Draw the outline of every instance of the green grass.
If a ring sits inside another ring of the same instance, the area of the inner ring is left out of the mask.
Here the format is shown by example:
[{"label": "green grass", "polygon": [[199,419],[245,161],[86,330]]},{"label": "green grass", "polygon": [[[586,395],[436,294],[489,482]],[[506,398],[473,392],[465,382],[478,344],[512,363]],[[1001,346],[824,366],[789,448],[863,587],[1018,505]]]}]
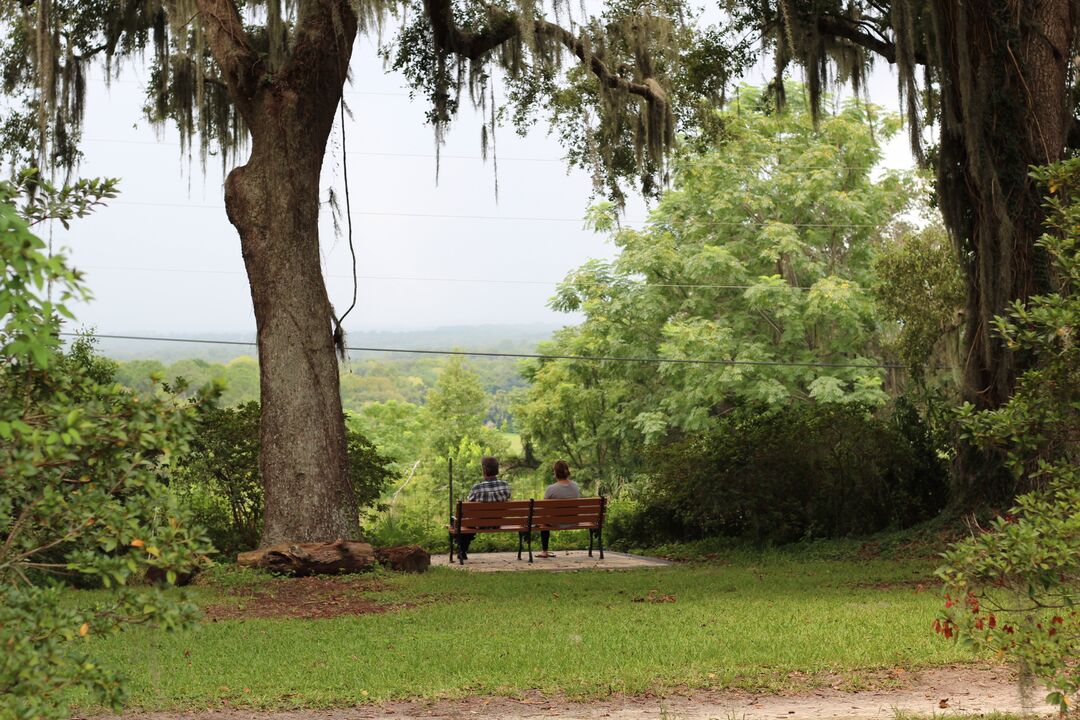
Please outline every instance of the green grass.
[{"label": "green grass", "polygon": [[[682,687],[806,688],[828,674],[841,674],[852,688],[865,685],[874,669],[938,665],[968,659],[961,650],[938,639],[929,629],[940,601],[934,589],[918,593],[913,581],[929,578],[933,565],[920,561],[815,562],[773,554],[740,557],[731,564],[694,564],[661,569],[619,572],[469,574],[438,567],[422,576],[384,576],[387,588],[373,596],[387,602],[417,603],[412,608],[380,614],[322,620],[251,620],[208,623],[183,633],[163,634],[141,629],[93,641],[95,654],[129,672],[132,706],[148,709],[199,708],[226,702],[257,707],[336,706],[399,698],[521,693],[530,690],[581,697]],[[205,602],[226,591],[223,577],[197,595]],[[674,596],[674,602],[650,602],[649,597]]]},{"label": "green grass", "polygon": [[522,457],[524,454],[524,449],[520,433],[502,432],[499,434],[509,442],[509,455],[515,457]]}]

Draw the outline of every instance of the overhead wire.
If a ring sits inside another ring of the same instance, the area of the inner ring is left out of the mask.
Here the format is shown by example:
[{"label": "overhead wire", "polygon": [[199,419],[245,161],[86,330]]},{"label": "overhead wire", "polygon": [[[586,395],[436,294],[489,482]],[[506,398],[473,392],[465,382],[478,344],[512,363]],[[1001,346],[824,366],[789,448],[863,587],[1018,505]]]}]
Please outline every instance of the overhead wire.
[{"label": "overhead wire", "polygon": [[[585,223],[584,218],[570,218],[527,216],[426,213],[398,211],[356,210],[354,214],[372,216],[448,220],[476,220],[542,222],[566,222]],[[791,227],[832,228],[868,228],[881,227],[876,223],[843,223],[787,222],[748,220],[734,220],[730,221],[710,219],[697,220],[695,225],[702,226],[747,227],[757,226],[780,225]],[[110,205],[117,205],[211,209],[225,209],[224,205],[169,203],[141,201],[112,201]],[[636,219],[624,219],[619,222],[623,224],[644,225],[650,223],[664,225],[663,221]]]},{"label": "overhead wire", "polygon": [[[874,165],[850,165],[842,163],[834,164],[807,165],[796,163],[742,164],[722,163],[727,167],[734,169],[755,170],[774,170],[787,172],[804,171],[814,172],[830,170],[841,170],[845,171],[862,170],[904,171],[908,168],[891,168]],[[345,150],[344,155],[379,157],[427,159],[436,159],[436,155],[432,153],[350,150]],[[181,143],[144,140],[101,138],[87,138],[81,142],[95,144],[126,144],[181,148]],[[567,158],[555,158],[499,155],[499,161],[536,162],[566,164]],[[483,155],[441,154],[437,157],[444,159],[468,160],[486,162]]]},{"label": "overhead wire", "polygon": [[[378,281],[437,282],[449,283],[554,286],[562,284],[566,280],[539,280],[488,278],[467,278],[371,275],[356,275],[356,279]],[[654,288],[677,289],[789,290],[804,291],[812,290],[814,286],[788,285],[690,283],[669,283],[637,282],[637,286]],[[159,272],[189,274],[209,274],[244,275],[244,271],[188,268],[165,268],[91,265],[79,268],[86,270],[104,270],[130,272]],[[353,279],[354,275],[334,274],[324,274],[325,278],[346,279]],[[846,289],[866,290],[863,286],[853,285]]]},{"label": "overhead wire", "polygon": [[[906,369],[905,365],[880,363],[830,363],[802,361],[731,360],[691,358],[669,358],[622,356],[548,354],[484,351],[349,346],[344,349],[353,352],[363,352],[497,358],[580,361],[593,362],[615,362],[645,364],[666,364],[728,366],[801,367],[813,367],[839,369]],[[221,340],[106,334],[93,333],[93,338],[104,339],[257,347],[257,342]],[[80,337],[84,333],[60,332],[59,336]]]}]

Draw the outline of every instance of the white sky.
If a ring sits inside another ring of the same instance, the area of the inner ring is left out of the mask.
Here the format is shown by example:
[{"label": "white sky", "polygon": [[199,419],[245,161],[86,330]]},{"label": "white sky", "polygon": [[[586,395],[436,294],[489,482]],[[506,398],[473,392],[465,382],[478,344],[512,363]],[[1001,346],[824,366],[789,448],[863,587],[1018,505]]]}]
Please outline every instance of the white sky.
[{"label": "white sky", "polygon": [[[353,60],[353,82],[345,97],[355,117],[346,124],[349,175],[359,276],[520,280],[531,284],[361,279],[358,304],[346,323],[346,330],[409,330],[442,326],[505,323],[571,324],[576,319],[545,307],[557,280],[589,258],[610,258],[615,250],[604,237],[585,231],[580,221],[589,203],[591,184],[585,172],[567,170],[560,145],[541,124],[525,139],[506,127],[498,133],[499,199],[495,202],[493,168],[480,160],[480,120],[470,106],[463,108],[444,145],[440,181],[436,186],[433,132],[424,122],[425,102],[410,99],[401,76],[384,71],[371,38],[360,37]],[[90,218],[75,222],[68,234],[57,224],[54,242],[67,247],[75,266],[84,270],[95,300],[75,309],[80,324],[103,334],[143,333],[195,335],[254,331],[254,319],[237,236],[223,212],[221,166],[211,157],[205,179],[197,164],[181,158],[176,130],[168,127],[160,138],[142,116],[144,71],[131,65],[108,89],[100,71],[91,74],[88,90],[82,177],[119,176],[121,196]],[[339,311],[348,306],[352,291],[347,240],[334,238],[328,209],[322,223],[324,265],[331,301]],[[897,108],[895,79],[883,63],[871,78],[871,100],[890,108]],[[323,181],[343,192],[339,129],[334,129]],[[903,132],[888,147],[884,167],[911,167]],[[633,221],[646,215],[642,202],[633,199],[625,217]],[[745,81],[761,85],[772,69],[761,65]],[[415,214],[474,216],[460,219],[419,217]],[[556,218],[551,222],[508,218]]]}]

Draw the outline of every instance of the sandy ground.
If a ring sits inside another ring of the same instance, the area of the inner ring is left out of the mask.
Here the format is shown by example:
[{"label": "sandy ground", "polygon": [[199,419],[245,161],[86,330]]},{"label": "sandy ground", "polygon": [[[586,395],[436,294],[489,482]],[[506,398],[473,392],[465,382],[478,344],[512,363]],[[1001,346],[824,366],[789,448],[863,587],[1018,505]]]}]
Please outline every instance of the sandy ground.
[{"label": "sandy ground", "polygon": [[1055,714],[1055,709],[1040,702],[1044,694],[1036,689],[1033,704],[1025,704],[1013,675],[1006,668],[960,666],[907,674],[892,679],[903,685],[898,689],[851,692],[825,689],[806,694],[770,695],[720,691],[692,692],[684,695],[621,697],[586,703],[539,696],[520,699],[482,697],[459,700],[401,702],[333,710],[302,710],[278,712],[260,712],[240,709],[123,715],[109,720],[370,720],[387,718],[397,720],[464,719],[534,720],[538,718],[636,720],[761,720],[815,718],[892,719],[900,712],[924,716],[949,717],[986,714],[992,712],[1031,713],[1046,717]]}]

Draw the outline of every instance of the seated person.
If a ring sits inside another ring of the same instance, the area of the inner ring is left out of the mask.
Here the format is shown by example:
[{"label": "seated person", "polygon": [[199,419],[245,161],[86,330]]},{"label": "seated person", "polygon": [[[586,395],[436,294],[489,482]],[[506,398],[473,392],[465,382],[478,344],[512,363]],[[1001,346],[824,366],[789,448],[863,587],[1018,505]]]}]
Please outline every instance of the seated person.
[{"label": "seated person", "polygon": [[[567,462],[562,459],[554,463],[553,470],[556,481],[546,488],[544,499],[570,499],[581,498],[580,486],[570,479],[570,470]],[[542,551],[537,557],[544,558],[555,557],[554,553],[548,552],[550,536],[550,530],[543,530],[540,532]]]},{"label": "seated person", "polygon": [[[481,465],[483,480],[473,485],[467,498],[467,502],[504,502],[511,500],[511,489],[508,483],[498,478],[499,468],[499,462],[495,457],[487,456],[482,458]],[[475,534],[469,533],[463,533],[458,538],[458,556],[461,561],[467,560],[467,553]]]}]

